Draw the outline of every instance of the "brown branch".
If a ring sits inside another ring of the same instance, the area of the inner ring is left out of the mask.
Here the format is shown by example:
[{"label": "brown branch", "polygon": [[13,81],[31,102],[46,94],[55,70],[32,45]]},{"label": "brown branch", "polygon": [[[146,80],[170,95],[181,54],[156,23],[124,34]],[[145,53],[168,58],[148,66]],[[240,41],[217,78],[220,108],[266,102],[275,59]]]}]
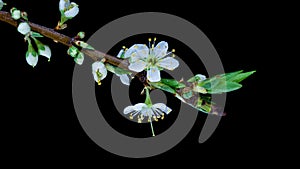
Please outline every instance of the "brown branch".
[{"label": "brown branch", "polygon": [[[92,59],[96,61],[105,58],[105,61],[113,65],[130,71],[134,73],[145,86],[149,86],[144,74],[140,73],[134,72],[128,69],[129,63],[127,60],[118,59],[117,57],[111,56],[97,50],[94,50],[86,49],[85,48],[80,51]],[[28,22],[32,30],[41,34],[46,37],[47,37],[64,45],[70,47],[74,43],[74,39],[70,37],[63,34],[57,32],[53,29],[48,28],[31,22]],[[12,18],[11,17],[10,13],[2,11],[0,11],[0,20],[9,24],[15,27],[19,26],[18,25],[18,22]],[[182,101],[184,100],[185,103],[196,106],[197,104],[197,100],[199,96],[198,94],[195,94],[192,98],[188,99],[183,99],[182,97]],[[176,91],[177,95],[182,96],[185,89],[189,89],[189,88],[192,84],[186,82],[186,88],[182,90],[178,90]]]},{"label": "brown branch", "polygon": [[[74,39],[70,37],[55,31],[55,30],[30,22],[28,22],[32,30],[41,34],[46,37],[58,42],[66,46],[71,46],[73,42]],[[104,53],[96,50],[82,49],[81,51],[92,59],[96,61],[105,58],[106,62],[124,69],[128,70],[128,66],[129,64],[127,60],[122,60]],[[9,24],[15,27],[19,26],[18,25],[18,22],[12,18],[10,13],[2,11],[0,11],[0,20]]]}]

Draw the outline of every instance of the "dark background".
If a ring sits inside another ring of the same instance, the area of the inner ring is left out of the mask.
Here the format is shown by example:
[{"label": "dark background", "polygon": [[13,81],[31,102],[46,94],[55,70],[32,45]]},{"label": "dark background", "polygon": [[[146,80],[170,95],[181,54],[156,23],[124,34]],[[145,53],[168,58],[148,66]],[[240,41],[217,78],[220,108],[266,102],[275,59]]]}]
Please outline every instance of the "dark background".
[{"label": "dark background", "polygon": [[[257,70],[256,74],[243,82],[244,86],[238,91],[228,94],[225,110],[227,114],[221,121],[214,134],[203,144],[198,144],[198,137],[206,115],[200,113],[196,123],[185,139],[172,149],[167,152],[157,156],[141,160],[149,160],[150,164],[157,159],[178,159],[178,162],[189,161],[199,164],[233,164],[238,161],[248,165],[264,161],[266,156],[275,152],[267,138],[274,132],[268,124],[261,108],[261,101],[258,95],[258,82],[262,71],[267,68],[261,66],[263,61],[269,58],[265,43],[271,35],[268,25],[274,21],[276,17],[270,5],[258,4],[217,4],[196,4],[185,2],[179,4],[174,2],[165,4],[153,1],[141,2],[115,2],[110,5],[98,5],[91,1],[85,1],[75,0],[80,6],[79,16],[68,22],[69,28],[60,32],[73,36],[80,31],[86,31],[86,39],[102,26],[117,18],[130,14],[149,11],[169,13],[184,18],[199,27],[211,41],[219,54],[226,72],[234,71],[242,69],[246,71]],[[40,56],[38,64],[34,69],[26,63],[25,56],[27,45],[23,42],[22,35],[17,32],[16,28],[4,23],[0,22],[1,39],[0,43],[2,63],[1,68],[2,76],[1,80],[2,90],[2,108],[3,134],[4,146],[9,149],[5,155],[11,159],[36,159],[40,161],[55,163],[69,159],[79,159],[80,161],[99,162],[103,159],[126,160],[132,160],[111,154],[97,146],[83,131],[76,116],[72,101],[72,72],[75,64],[70,56],[66,54],[67,48],[43,37],[42,42],[49,45],[52,50],[52,57],[51,62]],[[2,9],[7,11],[13,6],[28,13],[30,21],[49,27],[55,27],[60,17],[58,9],[58,0],[35,1],[31,0],[25,1],[17,0],[8,2],[10,4]],[[176,51],[180,51],[180,42],[169,37],[169,44],[175,43]],[[113,55],[120,48],[116,47],[111,54]],[[143,36],[141,40],[147,41],[148,36]],[[115,122],[115,128],[122,128]],[[191,51],[187,48],[188,53],[192,55]]]}]

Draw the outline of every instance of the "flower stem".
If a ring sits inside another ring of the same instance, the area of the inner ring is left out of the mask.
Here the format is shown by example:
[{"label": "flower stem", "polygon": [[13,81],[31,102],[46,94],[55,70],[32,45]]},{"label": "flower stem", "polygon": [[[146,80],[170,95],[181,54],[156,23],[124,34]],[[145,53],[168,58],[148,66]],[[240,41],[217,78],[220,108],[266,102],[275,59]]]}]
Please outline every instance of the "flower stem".
[{"label": "flower stem", "polygon": [[145,103],[147,106],[152,106],[152,102],[150,97],[149,90],[146,86],[145,88],[146,92],[146,96]]},{"label": "flower stem", "polygon": [[155,135],[152,122],[151,117],[149,115],[151,129],[152,133],[153,138]]}]

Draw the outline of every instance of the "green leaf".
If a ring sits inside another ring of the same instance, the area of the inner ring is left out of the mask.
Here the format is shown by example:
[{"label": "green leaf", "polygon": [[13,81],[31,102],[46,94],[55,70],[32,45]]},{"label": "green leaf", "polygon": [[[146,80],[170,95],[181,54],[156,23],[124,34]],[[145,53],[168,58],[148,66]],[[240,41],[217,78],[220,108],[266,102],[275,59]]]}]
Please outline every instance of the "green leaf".
[{"label": "green leaf", "polygon": [[84,60],[84,54],[81,52],[79,52],[75,58],[74,57],[74,61],[79,65],[82,65]]},{"label": "green leaf", "polygon": [[187,87],[184,85],[186,84],[181,83],[174,79],[169,79],[161,78],[161,83],[165,84],[171,87],[176,89],[181,88]]},{"label": "green leaf", "polygon": [[207,78],[205,76],[201,74],[198,74],[193,77],[187,80],[189,81],[186,81],[191,83],[205,80]]},{"label": "green leaf", "polygon": [[221,81],[216,85],[209,90],[208,89],[208,93],[213,94],[217,94],[221,93],[230,92],[238,89],[242,87],[242,85],[238,83],[229,81],[227,81],[227,82],[223,80]]},{"label": "green leaf", "polygon": [[124,74],[131,74],[131,72],[127,70],[125,70],[119,67],[115,66],[112,65],[107,63],[108,64],[105,64],[106,69],[111,72],[115,74],[121,75]]},{"label": "green leaf", "polygon": [[35,38],[39,37],[43,37],[44,36],[39,33],[32,31],[31,32],[31,37]]},{"label": "green leaf", "polygon": [[70,46],[67,52],[68,54],[69,55],[74,58],[76,58],[77,54],[80,52],[75,46],[71,46],[71,48]]},{"label": "green leaf", "polygon": [[238,83],[242,81],[257,71],[251,71],[249,72],[241,73],[233,77],[232,77],[231,81],[236,82]]},{"label": "green leaf", "polygon": [[175,94],[176,92],[174,89],[167,85],[163,83],[159,82],[149,82],[150,84],[151,85],[156,88],[163,90],[170,93]]}]

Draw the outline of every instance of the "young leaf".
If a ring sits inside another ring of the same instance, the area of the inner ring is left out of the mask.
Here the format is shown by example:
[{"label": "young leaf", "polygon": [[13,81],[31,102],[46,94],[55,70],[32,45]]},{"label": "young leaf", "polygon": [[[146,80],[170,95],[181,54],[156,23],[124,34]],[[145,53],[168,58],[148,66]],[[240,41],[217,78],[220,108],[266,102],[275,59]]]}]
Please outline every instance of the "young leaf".
[{"label": "young leaf", "polygon": [[234,77],[232,77],[231,81],[236,82],[238,83],[242,81],[257,71],[251,71],[249,72],[241,73],[237,75]]},{"label": "young leaf", "polygon": [[31,37],[35,38],[39,37],[43,37],[43,35],[41,35],[41,34],[37,32],[31,31]]},{"label": "young leaf", "polygon": [[117,67],[107,63],[108,64],[105,64],[106,69],[111,72],[115,74],[121,75],[124,74],[131,74],[131,72],[123,69],[119,67]]},{"label": "young leaf", "polygon": [[181,88],[187,87],[184,85],[186,84],[181,83],[174,79],[169,79],[161,78],[161,83],[162,83],[176,89]]},{"label": "young leaf", "polygon": [[150,84],[151,85],[156,88],[163,90],[170,93],[175,94],[176,92],[174,89],[167,85],[160,82],[149,82]]},{"label": "young leaf", "polygon": [[74,58],[75,58],[80,51],[74,46],[72,46],[70,47],[69,48],[67,52],[68,54],[69,55]]}]

